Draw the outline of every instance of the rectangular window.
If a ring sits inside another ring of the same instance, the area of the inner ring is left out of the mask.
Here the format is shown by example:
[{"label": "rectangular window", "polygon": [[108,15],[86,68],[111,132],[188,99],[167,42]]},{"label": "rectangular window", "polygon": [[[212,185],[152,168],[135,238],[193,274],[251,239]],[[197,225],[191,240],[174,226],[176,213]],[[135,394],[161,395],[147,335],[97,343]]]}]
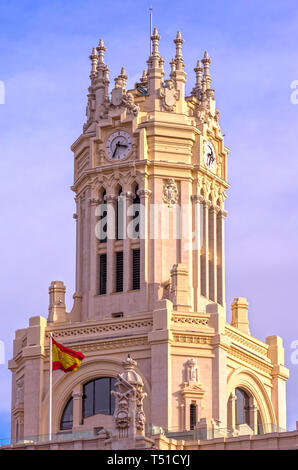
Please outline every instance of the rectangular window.
[{"label": "rectangular window", "polygon": [[123,313],[124,312],[119,312],[117,313],[112,313],[112,318],[122,318],[124,316]]},{"label": "rectangular window", "polygon": [[134,249],[132,252],[133,256],[132,265],[132,288],[133,290],[140,289],[140,249]]},{"label": "rectangular window", "polygon": [[197,418],[197,408],[196,404],[192,404],[194,403],[190,404],[190,429],[194,429],[194,428],[196,424]]},{"label": "rectangular window", "polygon": [[107,278],[107,256],[106,254],[102,254],[101,256],[100,254],[99,273],[99,294],[101,295],[106,294]]},{"label": "rectangular window", "polygon": [[123,252],[116,252],[116,292],[122,292],[123,290]]}]

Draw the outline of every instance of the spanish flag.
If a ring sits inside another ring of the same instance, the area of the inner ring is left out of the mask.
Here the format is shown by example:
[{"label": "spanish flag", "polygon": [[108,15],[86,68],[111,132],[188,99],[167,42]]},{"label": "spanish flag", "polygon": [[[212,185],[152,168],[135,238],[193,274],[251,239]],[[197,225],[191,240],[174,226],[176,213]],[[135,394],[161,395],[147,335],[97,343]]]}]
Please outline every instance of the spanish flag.
[{"label": "spanish flag", "polygon": [[74,351],[58,343],[52,338],[52,363],[53,365],[52,370],[56,370],[60,369],[65,372],[76,371],[80,365],[82,360],[84,359],[84,355],[82,353]]}]

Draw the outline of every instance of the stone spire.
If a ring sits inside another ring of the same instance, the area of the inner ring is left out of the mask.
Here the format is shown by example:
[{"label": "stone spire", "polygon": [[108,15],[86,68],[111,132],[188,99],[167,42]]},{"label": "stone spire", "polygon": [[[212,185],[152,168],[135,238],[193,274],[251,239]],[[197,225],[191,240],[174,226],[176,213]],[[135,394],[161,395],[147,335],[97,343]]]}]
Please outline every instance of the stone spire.
[{"label": "stone spire", "polygon": [[102,39],[100,39],[99,44],[96,49],[97,49],[98,55],[98,61],[97,68],[98,70],[103,69],[104,69],[105,64],[104,63],[104,54],[106,50],[106,48]]},{"label": "stone spire", "polygon": [[97,71],[97,65],[98,57],[96,48],[93,48],[92,51],[91,55],[89,57],[91,61],[91,70],[90,77],[91,81],[96,75]]},{"label": "stone spire", "polygon": [[159,57],[159,51],[158,49],[160,37],[158,33],[157,28],[154,28],[153,33],[151,37],[152,43],[152,55],[150,56],[157,58],[155,57]]},{"label": "stone spire", "polygon": [[[154,28],[153,33],[151,36],[152,46],[152,52],[147,62],[148,66],[148,74],[147,72],[148,80],[148,87],[149,95],[153,95],[156,91],[160,89],[162,81],[164,75],[163,68],[164,61],[160,55],[158,47],[159,47],[159,43],[160,37],[158,33],[157,28]],[[158,107],[159,103],[156,98],[153,108]]]},{"label": "stone spire", "polygon": [[176,112],[181,113],[185,112],[185,89],[186,75],[184,71],[184,62],[182,52],[182,45],[184,42],[180,31],[178,31],[176,37],[173,41],[176,46],[176,53],[174,63],[171,63],[171,78],[175,83],[176,88],[179,94],[179,98],[176,103]]},{"label": "stone spire", "polygon": [[199,100],[202,89],[202,78],[203,68],[200,60],[198,60],[197,63],[196,68],[195,66],[194,70],[196,74],[196,82],[195,86],[192,91],[192,95],[197,97]]},{"label": "stone spire", "polygon": [[126,82],[128,77],[126,74],[125,69],[123,66],[121,69],[121,74],[120,72],[119,77],[122,81],[122,86],[125,90],[126,86]]},{"label": "stone spire", "polygon": [[140,82],[142,83],[146,83],[148,79],[147,75],[147,71],[145,70],[143,70],[143,73],[141,79],[140,77]]},{"label": "stone spire", "polygon": [[184,42],[180,31],[178,31],[177,34],[176,39],[175,37],[174,42],[176,46],[176,54],[175,58],[176,68],[177,71],[184,70],[184,62],[182,52],[182,45]]},{"label": "stone spire", "polygon": [[211,79],[209,68],[210,66],[211,60],[209,56],[207,51],[205,51],[204,56],[202,60],[203,65],[204,69],[204,75],[203,79],[205,82],[206,86],[206,90],[208,90],[210,89]]},{"label": "stone spire", "polygon": [[173,58],[170,63],[171,68],[170,77],[173,81],[175,79],[176,65],[175,59]]}]

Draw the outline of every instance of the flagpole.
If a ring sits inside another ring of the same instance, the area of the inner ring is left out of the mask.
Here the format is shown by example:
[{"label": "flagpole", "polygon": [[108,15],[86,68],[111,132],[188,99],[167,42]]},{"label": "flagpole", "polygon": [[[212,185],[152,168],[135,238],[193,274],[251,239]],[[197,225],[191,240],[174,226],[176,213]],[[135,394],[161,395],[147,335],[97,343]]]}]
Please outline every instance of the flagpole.
[{"label": "flagpole", "polygon": [[50,347],[49,354],[50,358],[49,363],[49,441],[53,440],[52,439],[52,333],[50,333],[50,339],[49,337],[50,343]]}]

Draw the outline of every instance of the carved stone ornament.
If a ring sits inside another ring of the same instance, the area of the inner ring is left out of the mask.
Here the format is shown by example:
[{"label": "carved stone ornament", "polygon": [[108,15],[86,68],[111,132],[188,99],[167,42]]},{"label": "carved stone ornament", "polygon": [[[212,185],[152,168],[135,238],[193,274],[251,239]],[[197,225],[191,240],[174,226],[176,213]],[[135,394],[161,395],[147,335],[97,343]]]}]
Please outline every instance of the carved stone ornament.
[{"label": "carved stone ornament", "polygon": [[112,97],[111,101],[112,105],[116,107],[121,105],[123,100],[124,92],[123,88],[117,87],[112,90]]},{"label": "carved stone ornament", "polygon": [[166,111],[170,112],[174,111],[176,104],[176,102],[179,97],[179,92],[175,89],[174,82],[171,80],[167,80],[166,79],[164,88],[160,88],[160,96],[162,99],[162,105],[165,110]]},{"label": "carved stone ornament", "polygon": [[167,182],[166,186],[165,186],[162,194],[163,200],[168,206],[169,207],[173,206],[173,205],[177,204],[179,197],[179,193],[176,185],[174,179],[171,178],[167,180]]},{"label": "carved stone ornament", "polygon": [[134,99],[133,95],[122,88],[118,87],[117,87],[112,90],[111,106],[118,107],[123,106],[127,108],[128,112],[132,114],[136,117],[139,111],[139,106],[135,104],[134,103]]},{"label": "carved stone ornament", "polygon": [[198,382],[198,370],[196,362],[196,360],[192,358],[187,363],[188,368],[187,373],[188,377],[187,377],[189,382]]}]

